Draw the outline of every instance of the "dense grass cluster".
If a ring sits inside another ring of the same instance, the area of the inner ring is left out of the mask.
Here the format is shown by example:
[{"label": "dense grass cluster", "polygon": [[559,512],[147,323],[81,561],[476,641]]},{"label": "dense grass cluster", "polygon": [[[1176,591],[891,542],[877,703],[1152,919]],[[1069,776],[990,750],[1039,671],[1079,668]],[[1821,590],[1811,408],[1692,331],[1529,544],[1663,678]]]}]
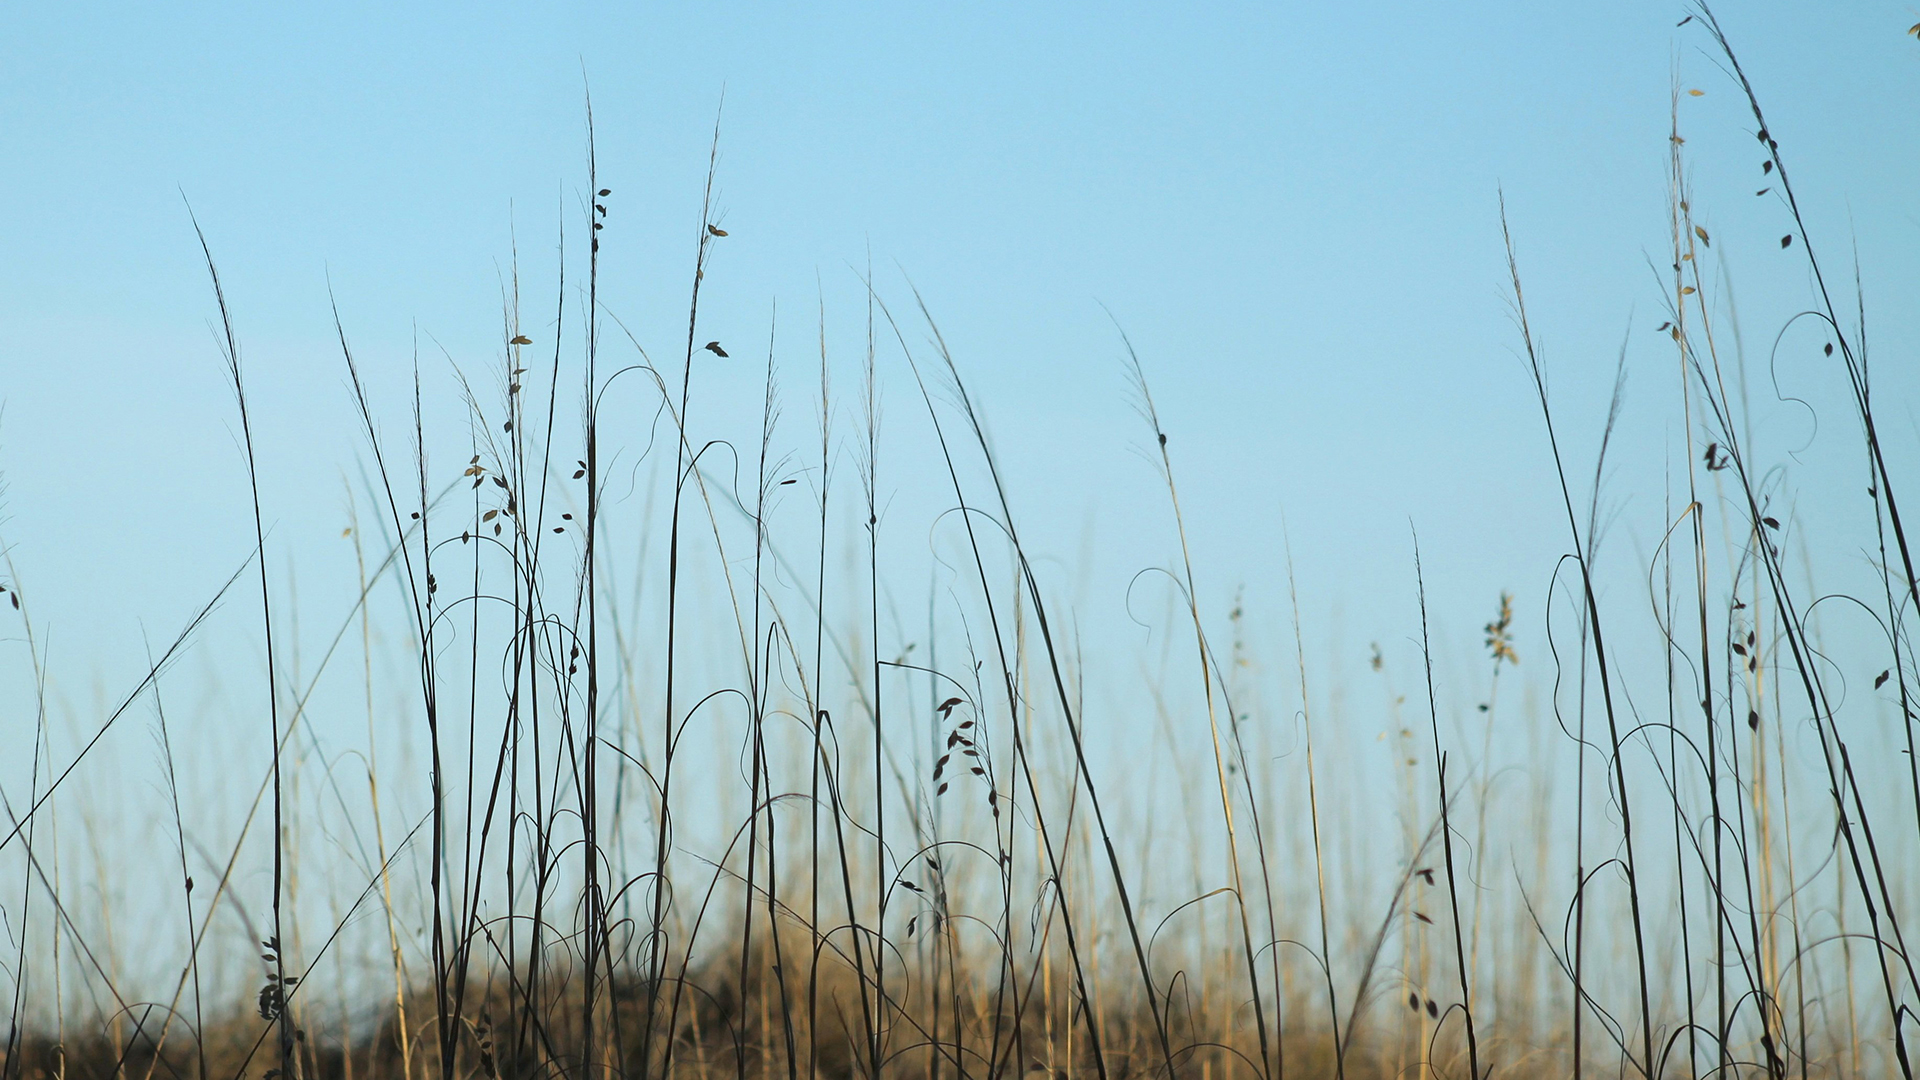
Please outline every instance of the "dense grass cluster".
[{"label": "dense grass cluster", "polygon": [[[316,671],[275,656],[286,624],[270,584],[241,348],[210,249],[206,252],[255,500],[255,554],[64,761],[53,760],[46,701],[9,703],[10,729],[34,755],[32,791],[8,793],[4,840],[10,1022],[0,1078],[405,1077],[1080,1077],[1899,1076],[1911,1080],[1917,978],[1907,945],[1920,817],[1911,630],[1920,592],[1896,496],[1903,472],[1882,447],[1859,323],[1830,291],[1776,140],[1719,26],[1703,6],[1699,20],[1747,97],[1790,247],[1807,262],[1820,355],[1854,401],[1874,533],[1843,540],[1870,553],[1879,592],[1851,597],[1884,630],[1875,657],[1828,658],[1809,577],[1830,553],[1789,554],[1788,498],[1753,452],[1703,258],[1677,119],[1671,142],[1670,334],[1688,443],[1643,596],[1612,600],[1594,585],[1606,445],[1591,459],[1560,437],[1509,236],[1513,309],[1568,530],[1554,585],[1551,699],[1502,697],[1502,672],[1517,665],[1512,598],[1490,604],[1476,712],[1464,722],[1441,708],[1417,571],[1422,664],[1404,671],[1373,654],[1380,685],[1344,709],[1386,716],[1391,766],[1369,764],[1316,712],[1296,606],[1297,701],[1263,698],[1235,609],[1223,644],[1197,588],[1172,452],[1139,357],[1126,360],[1178,539],[1164,681],[1129,725],[1095,715],[1086,686],[1099,669],[1031,554],[975,398],[917,295],[908,310],[869,283],[858,385],[836,387],[823,319],[816,388],[784,389],[778,374],[815,368],[768,357],[758,430],[705,436],[700,364],[747,349],[704,340],[700,292],[725,229],[702,209],[682,356],[657,364],[599,297],[599,233],[611,192],[589,166],[587,273],[524,329],[517,278],[508,291],[492,389],[466,388],[474,438],[451,469],[428,450],[417,383],[404,438],[389,435],[339,314],[339,345],[365,438],[368,481],[349,534],[361,559],[357,593]],[[257,709],[263,774],[225,780],[257,793],[229,848],[207,850],[174,764],[191,733],[169,717],[160,681],[214,607],[256,601],[268,682]],[[61,884],[54,800],[85,799],[87,755],[128,715],[151,711],[165,770],[166,877],[140,889],[139,940],[130,946]],[[897,361],[922,410],[909,421],[937,454],[943,578],[911,639],[883,604],[920,586],[887,581],[879,368]],[[308,754],[322,671],[362,698],[368,736],[351,767]],[[1872,669],[1905,759],[1862,761],[1887,741],[1841,719],[1840,669]],[[137,997],[115,976],[117,951],[152,957],[169,981]],[[639,455],[670,479],[643,511],[622,500]],[[11,605],[43,688],[35,625],[9,562]],[[375,694],[377,654],[412,681],[405,703]],[[1494,733],[1517,710],[1532,741],[1501,756]],[[394,730],[411,731],[426,760],[395,766]],[[271,878],[235,874],[265,846]],[[399,611],[405,629],[383,637],[375,616]]]}]

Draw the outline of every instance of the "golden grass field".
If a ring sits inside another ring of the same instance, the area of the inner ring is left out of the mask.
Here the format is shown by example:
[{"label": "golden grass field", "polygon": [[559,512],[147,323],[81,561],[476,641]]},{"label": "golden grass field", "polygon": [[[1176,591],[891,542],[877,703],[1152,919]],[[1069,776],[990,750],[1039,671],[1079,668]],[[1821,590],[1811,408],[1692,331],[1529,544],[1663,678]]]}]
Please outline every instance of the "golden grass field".
[{"label": "golden grass field", "polygon": [[[42,696],[9,702],[11,732],[34,717],[32,790],[8,792],[3,888],[10,1021],[0,1079],[853,1077],[1022,1078],[1912,1077],[1920,986],[1909,949],[1920,824],[1911,645],[1920,592],[1900,511],[1916,464],[1884,446],[1839,239],[1806,234],[1784,153],[1711,14],[1704,30],[1749,100],[1766,183],[1782,201],[1782,251],[1806,263],[1810,310],[1790,340],[1854,406],[1860,529],[1805,531],[1746,421],[1744,373],[1713,291],[1677,116],[1670,146],[1667,397],[1687,432],[1669,477],[1613,478],[1665,503],[1665,541],[1634,564],[1639,593],[1597,588],[1607,440],[1569,439],[1527,316],[1525,236],[1507,236],[1514,340],[1539,403],[1523,452],[1551,456],[1565,541],[1548,597],[1487,596],[1472,640],[1433,641],[1415,539],[1409,538],[1410,651],[1373,649],[1364,682],[1328,688],[1306,658],[1326,630],[1283,612],[1291,637],[1257,641],[1201,594],[1181,505],[1180,436],[1154,407],[1152,359],[1123,354],[1177,548],[1154,626],[1163,659],[1121,718],[1088,685],[1130,674],[1089,653],[1059,582],[1032,555],[973,387],[917,294],[869,285],[866,339],[767,364],[759,428],[706,435],[701,364],[753,349],[707,341],[700,292],[726,230],[704,213],[693,249],[683,354],[610,360],[626,329],[600,317],[597,235],[584,296],[505,298],[499,361],[466,391],[475,444],[428,454],[417,402],[375,398],[342,324],[339,355],[361,420],[366,479],[345,529],[359,566],[331,645],[291,661],[283,594],[256,557],[175,638],[153,639],[151,672],[67,732],[47,705],[31,580],[7,563],[7,596]],[[934,467],[947,586],[907,616],[882,607],[929,590],[882,555],[889,472],[875,382],[884,364],[911,393],[883,422],[914,431]],[[246,709],[260,754],[208,759],[175,668],[213,610],[246,613],[268,676]],[[249,400],[239,338],[210,244],[204,252],[256,508],[255,552],[268,549]],[[1867,564],[1873,586],[1847,595],[1883,633],[1829,643],[1813,615],[1831,567]],[[85,767],[111,730],[148,724],[165,782],[143,787]],[[667,477],[637,521],[605,507],[637,453]],[[152,842],[122,868],[96,838],[109,801]],[[351,756],[313,753],[316,717],[359,738]],[[1518,627],[1551,621],[1552,654],[1517,647]],[[830,355],[859,363],[853,384],[830,378]]]}]

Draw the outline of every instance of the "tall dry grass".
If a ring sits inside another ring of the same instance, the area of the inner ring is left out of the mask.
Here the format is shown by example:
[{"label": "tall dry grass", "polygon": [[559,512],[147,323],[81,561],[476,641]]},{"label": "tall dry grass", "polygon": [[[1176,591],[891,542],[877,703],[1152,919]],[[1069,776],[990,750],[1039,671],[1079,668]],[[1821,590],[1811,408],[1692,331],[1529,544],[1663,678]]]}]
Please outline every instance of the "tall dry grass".
[{"label": "tall dry grass", "polygon": [[[700,292],[728,235],[711,208],[718,130],[694,242],[683,355],[658,363],[600,297],[600,250],[613,199],[590,155],[585,255],[544,316],[523,324],[517,264],[502,295],[502,351],[489,389],[463,383],[473,440],[449,467],[428,446],[417,367],[411,402],[376,399],[337,307],[334,322],[369,465],[350,512],[357,589],[317,670],[275,658],[278,634],[241,344],[209,243],[204,248],[254,496],[253,555],[58,767],[36,620],[10,559],[7,588],[33,672],[30,790],[7,793],[9,1031],[0,1078],[760,1076],[1101,1077],[1912,1076],[1907,1033],[1919,984],[1904,939],[1920,825],[1920,764],[1912,759],[1911,626],[1920,598],[1856,318],[1831,293],[1778,143],[1719,23],[1703,4],[1695,17],[1748,99],[1789,248],[1809,271],[1821,356],[1854,405],[1874,531],[1836,541],[1874,551],[1877,592],[1848,598],[1883,630],[1883,654],[1833,657],[1819,640],[1810,575],[1828,551],[1790,560],[1788,500],[1753,441],[1705,260],[1676,108],[1670,162],[1672,268],[1666,321],[1687,445],[1643,595],[1624,600],[1597,587],[1608,445],[1622,405],[1618,384],[1597,449],[1569,441],[1524,301],[1523,238],[1506,235],[1514,320],[1568,532],[1547,602],[1549,699],[1500,697],[1501,671],[1519,664],[1512,597],[1489,604],[1480,708],[1464,720],[1442,707],[1416,537],[1401,579],[1419,614],[1420,665],[1404,671],[1374,650],[1381,704],[1358,708],[1309,693],[1308,638],[1293,598],[1293,655],[1254,656],[1236,603],[1218,647],[1179,496],[1178,445],[1153,402],[1147,362],[1117,335],[1177,544],[1166,670],[1151,682],[1153,734],[1102,715],[1087,686],[1104,675],[1031,552],[977,398],[920,296],[866,283],[859,386],[842,402],[822,308],[817,368],[707,337]],[[175,764],[193,737],[163,679],[217,605],[257,578],[267,679],[251,805],[218,848]],[[150,707],[162,756],[167,878],[121,914],[74,875],[111,873],[111,856],[80,862],[57,830],[102,833],[86,812],[94,748]],[[908,425],[937,454],[942,566],[912,649],[886,572],[887,423]],[[1835,682],[1866,668],[1898,720],[1905,761],[1862,768]],[[764,362],[756,430],[709,434],[703,367]],[[352,664],[346,687],[368,730],[352,761],[309,754],[323,673]],[[617,510],[634,454],[671,466],[666,492],[635,518]],[[881,366],[903,374],[920,409],[908,421],[882,417]],[[1259,664],[1296,670],[1298,702],[1268,701],[1248,673]],[[134,951],[169,973],[159,993],[134,996],[119,966]],[[1386,765],[1354,745],[1354,715],[1387,722]],[[377,693],[376,664],[406,673],[407,701]],[[263,844],[272,858],[265,890],[242,869]],[[404,728],[425,755],[410,768],[388,733]],[[1527,746],[1502,754],[1496,724],[1531,732]]]}]

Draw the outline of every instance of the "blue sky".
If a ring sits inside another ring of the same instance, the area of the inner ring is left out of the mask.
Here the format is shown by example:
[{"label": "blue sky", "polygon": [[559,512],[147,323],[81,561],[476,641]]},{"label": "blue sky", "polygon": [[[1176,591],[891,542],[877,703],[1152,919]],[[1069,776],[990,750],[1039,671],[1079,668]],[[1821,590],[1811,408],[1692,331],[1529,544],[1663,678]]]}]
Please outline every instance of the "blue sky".
[{"label": "blue sky", "polygon": [[[501,283],[516,236],[529,309],[551,308],[557,223],[579,248],[585,180],[584,95],[592,90],[601,182],[612,188],[602,294],[653,350],[679,337],[708,141],[720,113],[719,209],[730,234],[712,272],[703,326],[727,342],[765,342],[772,304],[801,419],[823,297],[843,385],[852,386],[863,316],[856,270],[871,259],[884,294],[903,309],[917,284],[983,400],[1031,529],[1068,577],[1089,573],[1097,612],[1120,610],[1131,574],[1175,552],[1123,376],[1111,310],[1139,348],[1173,442],[1208,602],[1223,608],[1237,585],[1276,627],[1286,614],[1281,529],[1292,538],[1309,618],[1336,610],[1353,647],[1414,633],[1407,526],[1421,527],[1438,616],[1465,650],[1503,587],[1534,620],[1564,534],[1509,311],[1496,197],[1503,189],[1580,476],[1585,476],[1622,340],[1632,379],[1615,477],[1623,565],[1658,539],[1663,462],[1674,444],[1671,353],[1658,335],[1669,100],[1674,78],[1705,93],[1681,100],[1700,218],[1714,231],[1755,356],[1809,296],[1803,262],[1777,249],[1785,215],[1760,187],[1750,116],[1678,3],[1586,5],[741,5],[13,5],[0,18],[0,207],[0,397],[5,536],[67,663],[119,677],[138,654],[137,626],[173,627],[247,551],[249,520],[230,404],[207,323],[214,310],[185,203],[205,226],[234,305],[261,428],[275,574],[326,600],[342,572],[343,481],[359,450],[328,312],[330,289],[396,426],[417,340],[437,429],[458,443],[462,417],[441,350],[477,370],[498,355]],[[1916,267],[1920,54],[1908,5],[1726,4],[1720,14],[1761,93],[1830,258],[1857,244],[1892,435],[1912,462]],[[1770,451],[1822,484],[1832,478],[1804,415],[1764,394],[1755,414]],[[1831,417],[1818,436],[1842,462],[1850,436],[1834,373],[1814,369],[1804,342],[1787,383]],[[712,371],[718,403],[754,401],[758,360]],[[889,431],[924,441],[911,397],[890,398]],[[904,370],[882,358],[889,392],[909,389]],[[1098,537],[1092,570],[1078,561],[1086,529]]]}]

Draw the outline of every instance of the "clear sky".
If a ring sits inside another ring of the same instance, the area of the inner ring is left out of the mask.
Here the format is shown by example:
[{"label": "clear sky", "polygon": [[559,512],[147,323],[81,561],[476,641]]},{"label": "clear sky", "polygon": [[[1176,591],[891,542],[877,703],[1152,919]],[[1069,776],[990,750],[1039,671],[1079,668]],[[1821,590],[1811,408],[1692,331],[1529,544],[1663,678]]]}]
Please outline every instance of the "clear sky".
[{"label": "clear sky", "polygon": [[[1288,548],[1319,716],[1329,716],[1341,829],[1375,862],[1398,857],[1364,831],[1397,810],[1388,693],[1416,694],[1419,622],[1408,527],[1420,530],[1448,732],[1479,731],[1488,667],[1481,629],[1511,590],[1523,688],[1504,692],[1490,763],[1573,752],[1549,723],[1548,589],[1568,547],[1564,510],[1513,316],[1499,210],[1503,193],[1577,500],[1586,501],[1618,357],[1628,381],[1599,504],[1609,527],[1598,573],[1632,718],[1664,720],[1663,658],[1650,619],[1648,564],[1684,495],[1676,355],[1667,335],[1669,134],[1675,102],[1724,348],[1743,359],[1747,441],[1797,568],[1808,549],[1818,587],[1873,598],[1871,506],[1841,370],[1821,354],[1807,264],[1762,165],[1748,106],[1682,2],[1279,3],[1255,4],[0,4],[0,537],[54,677],[54,759],[65,763],[170,636],[253,551],[253,523],[233,401],[212,329],[217,312],[188,206],[219,263],[249,379],[283,667],[309,678],[356,596],[348,508],[366,457],[332,323],[336,301],[391,447],[405,457],[416,356],[436,484],[454,481],[473,451],[457,371],[491,397],[503,354],[502,293],[517,264],[531,352],[552,349],[561,227],[576,291],[593,188],[608,187],[600,299],[654,357],[678,367],[708,153],[718,117],[714,247],[697,341],[724,341],[730,359],[700,355],[692,438],[752,446],[770,334],[784,402],[780,450],[810,449],[822,323],[837,390],[843,549],[862,535],[852,499],[866,267],[924,359],[916,286],[983,408],[1038,572],[1087,661],[1092,759],[1104,777],[1144,769],[1150,782],[1120,814],[1149,823],[1186,789],[1165,772],[1206,754],[1204,724],[1155,738],[1154,713],[1200,716],[1198,679],[1155,676],[1177,639],[1165,631],[1180,548],[1126,376],[1119,324],[1137,347],[1169,439],[1208,628],[1224,652],[1240,597],[1271,748],[1298,732]],[[1857,268],[1886,445],[1911,514],[1920,513],[1920,46],[1916,0],[1722,2],[1719,15],[1764,103],[1845,313]],[[167,684],[195,816],[234,829],[265,763],[260,633],[249,578]],[[955,527],[924,411],[896,344],[881,340],[884,654],[915,639]],[[427,797],[398,596],[378,596],[385,727],[339,661],[311,713],[304,804],[318,806],[320,766],[353,768],[371,739],[397,785],[387,824],[417,820]],[[1814,628],[1874,800],[1901,798],[1890,693],[1868,688],[1888,660],[1863,609],[1830,603]],[[144,699],[65,792],[122,845],[157,852],[159,777]],[[27,787],[33,695],[18,616],[0,603],[0,790],[17,808]],[[632,482],[609,485],[610,516],[638,520],[668,453],[641,460],[654,410],[637,378],[608,398],[602,437]],[[629,584],[641,543],[630,530],[610,540],[609,573]],[[808,517],[809,484],[795,483],[775,519],[781,540]],[[1818,744],[1797,724],[1802,787],[1819,801]],[[151,910],[142,875],[116,873],[104,886]],[[270,882],[258,839],[243,884],[258,899]],[[645,636],[663,621],[652,594],[627,624]],[[580,296],[569,291],[568,364],[578,359]],[[596,127],[597,185],[587,178],[588,94]],[[609,321],[607,363],[635,357]],[[1276,791],[1298,763],[1272,750]],[[716,667],[740,653],[681,647]],[[1604,812],[1591,763],[1587,810]],[[1571,632],[1564,592],[1551,625]]]},{"label": "clear sky", "polygon": [[[1420,525],[1440,620],[1465,650],[1503,587],[1519,593],[1533,626],[1564,534],[1539,423],[1510,322],[1497,197],[1504,192],[1579,475],[1585,476],[1622,340],[1631,383],[1615,479],[1623,562],[1635,563],[1660,534],[1663,463],[1675,441],[1672,350],[1660,335],[1669,107],[1676,78],[1695,181],[1696,215],[1713,230],[1758,372],[1776,332],[1809,299],[1804,264],[1778,247],[1785,212],[1760,187],[1750,115],[1680,3],[1602,4],[874,5],[9,5],[0,17],[0,454],[6,538],[70,671],[124,676],[143,622],[157,635],[178,624],[250,546],[244,483],[188,201],[221,263],[254,389],[276,574],[324,591],[341,580],[344,483],[360,452],[330,321],[329,288],[397,428],[416,339],[438,430],[460,444],[461,411],[442,351],[475,370],[499,356],[500,289],[516,236],[529,309],[550,310],[558,223],[578,246],[586,191],[584,101],[590,88],[610,212],[602,295],[650,348],[670,354],[680,334],[708,140],[720,113],[719,209],[730,235],[714,266],[703,325],[728,342],[765,342],[772,304],[795,424],[807,415],[822,297],[843,385],[852,386],[863,318],[856,272],[870,257],[884,296],[903,309],[916,283],[982,398],[1033,530],[1065,579],[1092,529],[1095,610],[1120,610],[1130,575],[1175,553],[1104,304],[1137,344],[1172,438],[1208,602],[1220,609],[1243,582],[1258,616],[1277,627],[1286,613],[1280,530],[1290,529],[1310,618],[1337,610],[1353,648],[1414,633],[1406,526]],[[1830,259],[1856,244],[1891,435],[1913,463],[1920,54],[1909,3],[1728,3],[1719,12],[1758,87]],[[1836,375],[1797,340],[1782,391],[1815,399],[1834,455],[1852,445]],[[1807,416],[1758,391],[1757,414],[1771,459],[1819,468]],[[712,370],[717,401],[754,401],[759,359]],[[902,440],[925,438],[912,397],[893,397],[887,422]],[[881,370],[892,394],[910,386],[891,352]]]}]

